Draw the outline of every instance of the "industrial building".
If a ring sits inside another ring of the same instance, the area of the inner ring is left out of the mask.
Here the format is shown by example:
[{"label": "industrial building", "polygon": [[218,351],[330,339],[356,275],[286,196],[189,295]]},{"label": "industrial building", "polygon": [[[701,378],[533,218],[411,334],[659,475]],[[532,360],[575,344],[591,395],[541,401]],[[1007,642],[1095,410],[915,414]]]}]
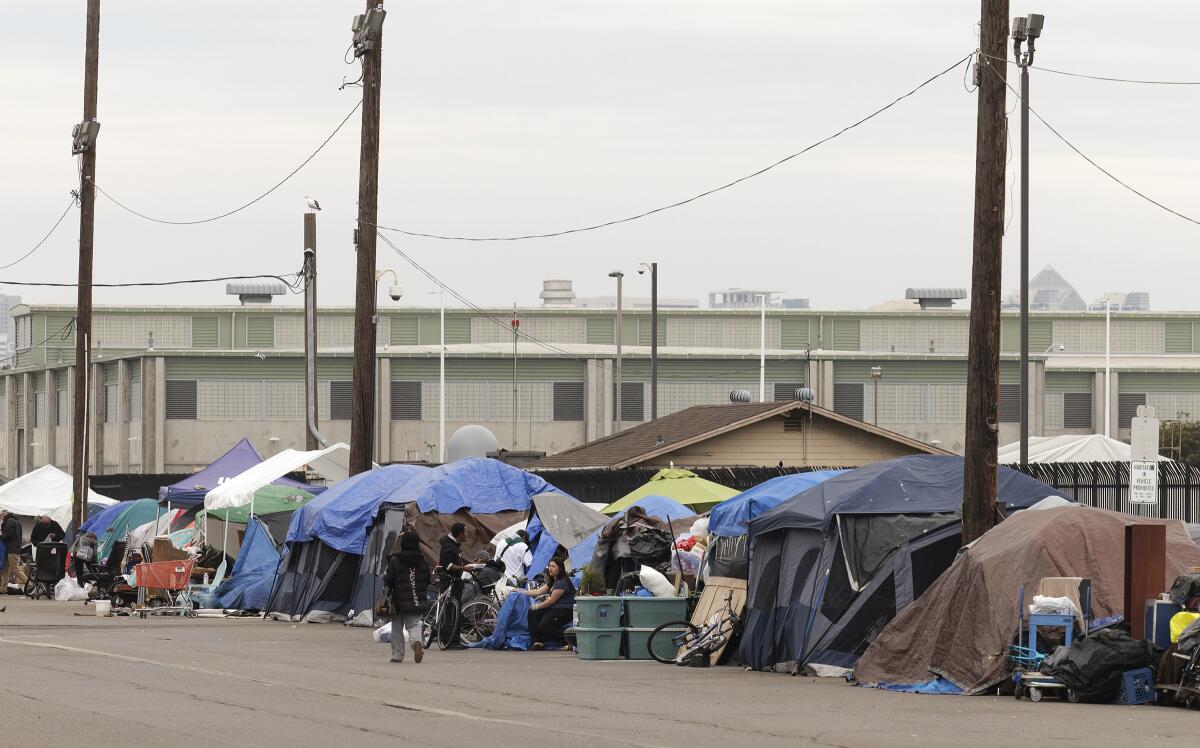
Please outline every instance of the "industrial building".
[{"label": "industrial building", "polygon": [[[303,322],[300,308],[255,304],[217,307],[96,307],[93,325],[91,472],[188,472],[209,462],[245,435],[264,454],[304,445]],[[650,311],[626,311],[618,331],[615,310],[560,306],[518,309],[522,337],[517,341],[515,368],[511,309],[446,311],[446,433],[475,422],[492,430],[502,448],[555,454],[650,418]],[[812,389],[813,404],[952,452],[962,452],[969,314],[964,310],[917,306],[898,312],[823,311],[769,307],[765,315],[765,400],[792,400],[801,386]],[[1129,420],[1140,403],[1154,405],[1163,419],[1200,417],[1200,313],[1112,312],[1111,317],[1111,377],[1105,378],[1105,312],[1033,312],[1031,323],[1031,434],[1038,435],[1103,433],[1106,410],[1111,435],[1127,439]],[[70,306],[18,305],[15,309],[16,367],[0,372],[0,473],[12,477],[44,464],[69,465],[74,342]],[[759,400],[760,310],[661,309],[659,313],[658,414],[666,415],[691,406],[728,402],[731,390],[743,389]],[[381,307],[378,337],[376,458],[379,462],[439,459],[439,314],[437,308]],[[329,440],[349,440],[353,320],[351,308],[325,308],[319,315],[319,421]],[[1012,442],[1018,435],[1018,318],[1006,311],[1002,323],[1000,441]],[[614,413],[616,380],[621,382],[621,414]],[[623,338],[623,361],[615,362],[617,333]]]}]

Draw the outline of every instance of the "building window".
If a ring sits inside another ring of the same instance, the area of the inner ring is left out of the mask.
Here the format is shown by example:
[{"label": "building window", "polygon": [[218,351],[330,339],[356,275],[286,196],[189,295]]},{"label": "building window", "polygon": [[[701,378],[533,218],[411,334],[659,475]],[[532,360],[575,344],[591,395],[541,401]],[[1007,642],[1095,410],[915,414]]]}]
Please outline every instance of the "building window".
[{"label": "building window", "polygon": [[805,386],[803,382],[787,383],[777,383],[773,384],[773,398],[775,402],[797,400],[796,391]]},{"label": "building window", "polygon": [[197,420],[197,380],[166,380],[165,385],[165,418],[175,420]]},{"label": "building window", "polygon": [[1146,393],[1120,393],[1118,397],[1118,429],[1126,429],[1131,428],[1131,421],[1137,414],[1137,408],[1146,404]]},{"label": "building window", "polygon": [[1093,401],[1092,393],[1088,392],[1063,393],[1063,427],[1070,429],[1091,429],[1093,425],[1092,407]]},{"label": "building window", "polygon": [[[645,387],[643,382],[621,382],[621,422],[634,422],[643,421],[645,417]],[[617,417],[616,404],[616,383],[614,383],[613,392],[614,398],[612,412],[615,421]]]},{"label": "building window", "polygon": [[103,423],[114,423],[119,420],[118,397],[118,384],[112,384],[104,385],[103,418]]},{"label": "building window", "polygon": [[1021,422],[1020,384],[999,384],[999,422],[1006,423]]},{"label": "building window", "polygon": [[553,382],[553,420],[558,421],[584,421],[584,382]]},{"label": "building window", "polygon": [[44,392],[35,392],[34,397],[34,427],[44,427],[46,424],[46,416],[47,394]]},{"label": "building window", "polygon": [[330,405],[329,416],[330,420],[352,420],[352,381],[345,380],[330,381]]},{"label": "building window", "polygon": [[413,420],[418,421],[422,419],[422,381],[392,381],[390,384],[391,390],[390,411],[392,420]]},{"label": "building window", "polygon": [[834,412],[860,420],[864,420],[864,383],[834,383]]},{"label": "building window", "polygon": [[68,408],[67,389],[57,389],[56,393],[55,426],[65,426],[68,421],[68,415],[67,410]]}]

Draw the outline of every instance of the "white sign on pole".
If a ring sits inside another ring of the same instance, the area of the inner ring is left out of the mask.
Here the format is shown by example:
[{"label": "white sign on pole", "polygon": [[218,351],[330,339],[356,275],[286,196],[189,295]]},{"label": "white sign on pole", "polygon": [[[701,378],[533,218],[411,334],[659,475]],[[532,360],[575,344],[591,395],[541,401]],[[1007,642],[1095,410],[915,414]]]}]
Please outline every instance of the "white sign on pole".
[{"label": "white sign on pole", "polygon": [[1157,461],[1159,454],[1159,441],[1160,421],[1156,418],[1153,406],[1138,406],[1136,417],[1131,419],[1131,461]]},{"label": "white sign on pole", "polygon": [[1155,504],[1158,500],[1158,461],[1133,461],[1131,464],[1129,490],[1129,502],[1135,504]]}]

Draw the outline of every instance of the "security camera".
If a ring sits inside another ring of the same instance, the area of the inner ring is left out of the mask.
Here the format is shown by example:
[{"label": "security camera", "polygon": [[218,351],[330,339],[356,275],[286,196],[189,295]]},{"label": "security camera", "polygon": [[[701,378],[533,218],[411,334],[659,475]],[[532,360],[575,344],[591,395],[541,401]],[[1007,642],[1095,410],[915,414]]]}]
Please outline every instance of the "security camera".
[{"label": "security camera", "polygon": [[397,301],[401,299],[403,295],[403,291],[402,287],[397,285],[389,286],[389,290],[388,292],[390,297],[393,301]]}]

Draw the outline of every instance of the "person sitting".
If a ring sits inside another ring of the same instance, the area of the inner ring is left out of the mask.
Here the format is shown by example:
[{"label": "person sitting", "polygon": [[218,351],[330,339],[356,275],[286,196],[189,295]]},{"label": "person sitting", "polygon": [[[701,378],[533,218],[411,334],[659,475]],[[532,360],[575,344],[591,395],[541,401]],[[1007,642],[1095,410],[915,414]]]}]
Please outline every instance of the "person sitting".
[{"label": "person sitting", "polygon": [[576,590],[567,573],[562,559],[557,557],[550,560],[547,566],[545,583],[536,588],[524,591],[526,595],[536,598],[546,596],[531,606],[528,622],[532,640],[532,649],[539,650],[545,648],[547,642],[561,642],[563,628],[571,620]]},{"label": "person sitting", "polygon": [[55,521],[48,515],[43,515],[38,520],[31,531],[30,542],[35,547],[45,542],[61,542],[66,536],[65,532],[59,523]]},{"label": "person sitting", "polygon": [[405,650],[405,631],[412,644],[415,663],[421,663],[423,655],[421,618],[428,606],[428,589],[431,578],[431,572],[428,564],[420,550],[418,533],[409,529],[400,536],[399,550],[388,557],[384,580],[385,587],[391,591],[394,614],[392,618],[391,662],[403,662]]}]

